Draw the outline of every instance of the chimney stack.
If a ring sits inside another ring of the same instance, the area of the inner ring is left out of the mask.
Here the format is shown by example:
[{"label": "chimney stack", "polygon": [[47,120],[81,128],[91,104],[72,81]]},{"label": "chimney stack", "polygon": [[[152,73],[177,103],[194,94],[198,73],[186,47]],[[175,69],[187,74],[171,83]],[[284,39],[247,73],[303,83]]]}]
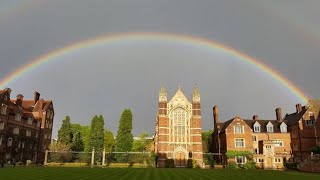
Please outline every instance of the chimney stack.
[{"label": "chimney stack", "polygon": [[259,116],[258,115],[254,115],[253,118],[253,120],[258,120],[259,118]]},{"label": "chimney stack", "polygon": [[274,111],[276,111],[276,117],[277,121],[281,122],[282,120],[282,112],[281,108],[278,108]]},{"label": "chimney stack", "polygon": [[213,108],[213,112],[214,124],[214,130],[217,130],[218,129],[219,117],[219,111],[218,106],[214,106]]},{"label": "chimney stack", "polygon": [[17,97],[16,103],[17,105],[22,106],[22,102],[24,97],[22,94],[18,94]]},{"label": "chimney stack", "polygon": [[302,111],[302,106],[299,102],[297,105],[296,103],[296,112],[298,113]]},{"label": "chimney stack", "polygon": [[40,93],[36,91],[34,93],[34,104],[35,104],[39,101],[40,97]]}]

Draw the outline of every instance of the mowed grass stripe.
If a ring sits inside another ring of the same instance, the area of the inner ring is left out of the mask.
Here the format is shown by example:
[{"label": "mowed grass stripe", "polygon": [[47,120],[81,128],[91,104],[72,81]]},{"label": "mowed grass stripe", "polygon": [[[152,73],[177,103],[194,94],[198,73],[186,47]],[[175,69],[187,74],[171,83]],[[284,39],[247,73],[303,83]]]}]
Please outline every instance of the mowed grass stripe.
[{"label": "mowed grass stripe", "polygon": [[214,170],[205,170],[197,171],[196,169],[193,170],[193,174],[201,178],[198,179],[212,179],[214,180],[225,179],[225,176],[222,176],[218,173],[214,173]]},{"label": "mowed grass stripe", "polygon": [[73,180],[98,179],[106,179],[111,180],[128,179],[132,180],[137,179],[142,180],[146,180],[150,179],[155,180],[161,180],[172,179],[177,180],[181,179],[185,180],[194,179],[209,179],[226,180],[230,179],[243,180],[251,179],[268,180],[282,180],[286,179],[295,180],[307,180],[320,179],[320,174],[303,173],[295,171],[275,171],[253,170],[212,170],[190,169],[182,169],[178,168],[172,169],[159,169],[155,168],[145,169],[123,168],[84,168],[42,167],[25,168],[19,167],[15,168],[0,168],[0,180],[20,179],[29,180],[35,179],[56,180],[60,179]]},{"label": "mowed grass stripe", "polygon": [[[177,173],[180,179],[186,180],[190,180],[194,179],[195,176],[194,173],[193,169],[178,169],[176,173]],[[196,176],[198,180],[199,179],[206,179],[202,177],[202,178],[198,176]]]},{"label": "mowed grass stripe", "polygon": [[110,180],[114,179],[118,179],[124,174],[122,169],[118,168],[106,168],[108,169],[103,169],[101,170],[106,170],[104,178],[105,177],[107,179],[112,179]]}]

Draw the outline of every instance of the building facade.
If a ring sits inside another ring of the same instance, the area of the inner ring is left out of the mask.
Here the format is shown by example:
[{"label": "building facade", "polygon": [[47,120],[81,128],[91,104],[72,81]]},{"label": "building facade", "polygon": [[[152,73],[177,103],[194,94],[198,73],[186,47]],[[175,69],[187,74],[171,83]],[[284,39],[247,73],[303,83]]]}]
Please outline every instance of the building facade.
[{"label": "building facade", "polygon": [[318,136],[319,136],[320,125],[319,118],[315,117],[317,116],[314,111],[306,106],[302,106],[301,104],[297,104],[296,107],[296,112],[289,114],[286,115],[284,119],[288,122],[288,127],[290,134],[291,132],[292,150],[294,159],[296,162],[300,162],[309,157],[312,151],[313,147],[320,145]]},{"label": "building facade", "polygon": [[48,149],[51,142],[52,128],[53,124],[54,112],[53,104],[51,100],[47,101],[40,99],[40,94],[37,92],[34,93],[34,100],[24,100],[24,95],[18,94],[15,100],[11,99],[11,89],[7,88],[0,91],[0,162],[6,162],[13,159],[17,162],[20,161],[24,163],[28,160],[30,160],[35,163],[43,163],[45,151]]},{"label": "building facade", "polygon": [[195,85],[192,95],[192,101],[191,103],[180,88],[180,86],[173,97],[167,102],[167,93],[164,84],[161,88],[159,95],[158,111],[156,120],[155,143],[155,152],[157,155],[157,167],[165,167],[165,163],[167,159],[173,159],[175,167],[186,167],[188,158],[196,161],[198,166],[202,167],[203,165],[202,143],[201,124],[201,117],[200,94],[198,87]]},{"label": "building facade", "polygon": [[[276,109],[276,113],[277,119],[273,120],[260,120],[256,114],[252,119],[244,119],[238,116],[222,123],[219,120],[219,111],[217,105],[213,109],[214,124],[213,141],[213,149],[214,153],[221,154],[216,161],[225,164],[232,161],[242,165],[249,161],[249,157],[245,157],[246,152],[252,155],[252,159],[259,168],[269,169],[283,168],[283,163],[291,160],[292,153],[291,148],[291,139],[288,130],[287,122],[281,118],[281,108]],[[233,154],[234,156],[229,157],[229,154]]]}]

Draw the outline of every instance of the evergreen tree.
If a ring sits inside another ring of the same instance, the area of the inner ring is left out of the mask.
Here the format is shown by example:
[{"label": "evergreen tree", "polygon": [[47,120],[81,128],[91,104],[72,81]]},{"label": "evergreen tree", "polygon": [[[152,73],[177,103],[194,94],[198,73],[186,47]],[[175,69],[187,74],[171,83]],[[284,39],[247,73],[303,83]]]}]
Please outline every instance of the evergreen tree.
[{"label": "evergreen tree", "polygon": [[73,137],[72,130],[72,126],[70,122],[70,118],[71,117],[67,116],[66,117],[63,121],[61,127],[58,132],[58,141],[61,143],[65,144],[69,146],[71,146]]},{"label": "evergreen tree", "polygon": [[[132,114],[130,109],[125,109],[122,114],[119,123],[119,125],[116,138],[116,151],[119,152],[127,152],[132,150],[133,137],[132,132]],[[116,158],[120,161],[128,161],[127,156],[121,154],[117,154]]]},{"label": "evergreen tree", "polygon": [[72,151],[83,151],[84,149],[84,145],[80,131],[76,132],[73,136],[73,140],[71,148]]},{"label": "evergreen tree", "polygon": [[79,124],[71,124],[72,128],[72,132],[73,136],[71,148],[72,151],[83,151],[84,149],[84,144],[82,135],[81,130],[82,130],[82,126]]},{"label": "evergreen tree", "polygon": [[105,130],[104,135],[104,145],[106,152],[112,152],[114,149],[115,145],[115,141],[114,136],[112,132],[108,130]]},{"label": "evergreen tree", "polygon": [[89,145],[90,149],[94,148],[95,152],[95,159],[99,162],[101,162],[101,155],[103,150],[104,144],[104,119],[102,115],[98,116],[97,115],[93,117],[91,124],[90,134],[90,138]]},{"label": "evergreen tree", "polygon": [[212,152],[213,148],[212,150],[212,135],[213,131],[211,130],[207,131],[202,132],[202,142],[203,152],[205,153]]},{"label": "evergreen tree", "polygon": [[81,126],[81,130],[80,131],[82,138],[82,139],[84,146],[84,151],[86,152],[90,152],[93,150],[91,149],[90,148],[90,143],[89,145],[90,139],[90,126]]}]

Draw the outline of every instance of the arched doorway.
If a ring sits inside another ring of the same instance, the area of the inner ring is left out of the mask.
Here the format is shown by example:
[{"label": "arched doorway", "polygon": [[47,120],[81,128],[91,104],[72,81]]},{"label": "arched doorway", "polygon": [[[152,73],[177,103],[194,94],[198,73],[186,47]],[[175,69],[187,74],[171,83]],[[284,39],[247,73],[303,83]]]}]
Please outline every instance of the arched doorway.
[{"label": "arched doorway", "polygon": [[185,167],[186,165],[186,157],[185,153],[180,151],[181,152],[177,152],[175,155],[175,166],[178,167]]}]

